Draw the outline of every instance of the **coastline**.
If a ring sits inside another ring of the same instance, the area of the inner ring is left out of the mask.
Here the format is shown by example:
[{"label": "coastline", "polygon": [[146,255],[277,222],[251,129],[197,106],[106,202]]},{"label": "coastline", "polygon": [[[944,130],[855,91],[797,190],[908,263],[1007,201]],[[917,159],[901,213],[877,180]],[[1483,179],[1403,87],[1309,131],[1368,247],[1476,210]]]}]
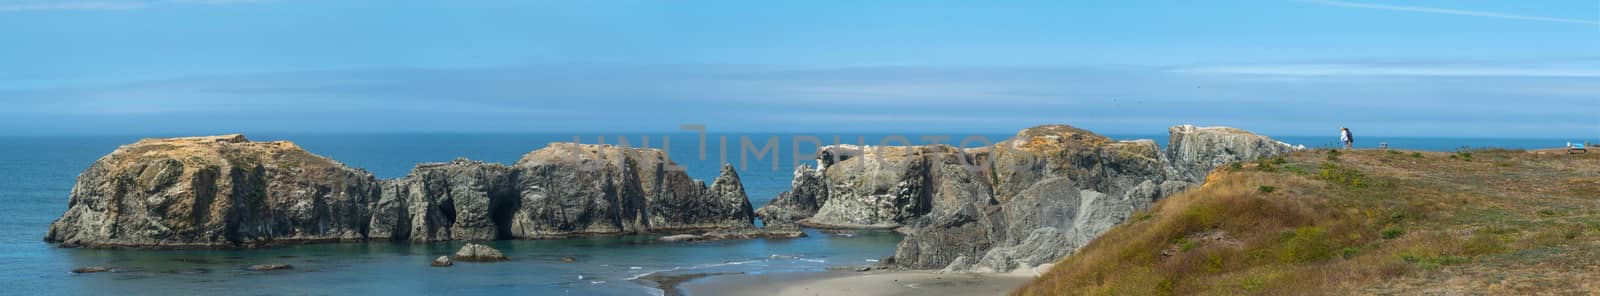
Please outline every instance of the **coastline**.
[{"label": "coastline", "polygon": [[784,272],[776,273],[707,275],[669,285],[663,283],[662,290],[675,289],[666,294],[683,293],[677,295],[702,296],[762,295],[784,296],[817,295],[926,295],[930,292],[935,292],[939,295],[1003,295],[1035,278],[1039,271],[1049,270],[1050,264],[1030,269],[1022,269],[1009,273],[941,273],[936,270],[881,270],[860,272],[856,271],[834,270],[815,272]]}]

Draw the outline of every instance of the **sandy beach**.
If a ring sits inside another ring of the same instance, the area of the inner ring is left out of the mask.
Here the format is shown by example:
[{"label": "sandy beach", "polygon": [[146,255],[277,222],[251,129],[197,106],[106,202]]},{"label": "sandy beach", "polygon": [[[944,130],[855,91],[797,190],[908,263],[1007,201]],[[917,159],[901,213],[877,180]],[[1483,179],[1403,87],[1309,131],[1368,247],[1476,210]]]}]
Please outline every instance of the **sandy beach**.
[{"label": "sandy beach", "polygon": [[872,271],[868,272],[834,271],[807,273],[783,273],[727,275],[707,277],[685,282],[679,285],[680,291],[693,296],[754,295],[794,296],[831,295],[1003,295],[1035,277],[1035,272],[1024,270],[1018,272],[1002,274],[982,273],[940,273],[936,271]]}]

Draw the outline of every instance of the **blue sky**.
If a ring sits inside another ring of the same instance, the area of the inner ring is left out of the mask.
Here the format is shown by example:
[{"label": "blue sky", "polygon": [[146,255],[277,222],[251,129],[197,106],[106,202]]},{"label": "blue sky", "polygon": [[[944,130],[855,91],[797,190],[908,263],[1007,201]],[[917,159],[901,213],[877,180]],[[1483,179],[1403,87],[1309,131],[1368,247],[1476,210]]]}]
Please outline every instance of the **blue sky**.
[{"label": "blue sky", "polygon": [[1368,135],[1468,137],[1600,137],[1600,1],[1289,1],[1008,1],[1003,4],[966,1],[500,1],[0,0],[0,134],[78,133],[363,132],[647,132],[675,131],[681,123],[702,123],[714,131],[881,132],[1007,132],[1037,124],[1066,123],[1106,133],[1159,134],[1172,124],[1231,125],[1274,135],[1320,135],[1344,125]]}]

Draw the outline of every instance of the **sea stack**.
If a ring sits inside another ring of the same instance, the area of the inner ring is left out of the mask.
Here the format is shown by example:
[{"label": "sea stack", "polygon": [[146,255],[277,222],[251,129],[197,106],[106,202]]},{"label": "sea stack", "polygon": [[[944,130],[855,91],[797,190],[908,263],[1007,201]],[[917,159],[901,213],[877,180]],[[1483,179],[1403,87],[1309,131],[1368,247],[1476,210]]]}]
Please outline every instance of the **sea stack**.
[{"label": "sea stack", "polygon": [[371,174],[310,153],[287,141],[253,142],[236,134],[221,136],[149,139],[123,146],[96,161],[80,175],[70,195],[68,210],[52,224],[45,240],[66,246],[103,247],[168,247],[172,248],[257,245],[270,242],[327,241],[364,240],[370,217],[370,205],[379,192],[378,182]]},{"label": "sea stack", "polygon": [[528,154],[515,164],[507,165],[460,159],[451,162],[419,164],[407,177],[379,181],[369,173],[311,153],[287,141],[253,142],[240,135],[142,140],[119,148],[98,160],[79,176],[65,213],[53,223],[44,240],[68,247],[192,248],[243,247],[291,243],[377,240],[420,242],[434,241],[561,238],[576,235],[693,231],[752,228],[754,215],[736,172],[727,166],[710,186],[685,174],[661,150],[557,142]]}]

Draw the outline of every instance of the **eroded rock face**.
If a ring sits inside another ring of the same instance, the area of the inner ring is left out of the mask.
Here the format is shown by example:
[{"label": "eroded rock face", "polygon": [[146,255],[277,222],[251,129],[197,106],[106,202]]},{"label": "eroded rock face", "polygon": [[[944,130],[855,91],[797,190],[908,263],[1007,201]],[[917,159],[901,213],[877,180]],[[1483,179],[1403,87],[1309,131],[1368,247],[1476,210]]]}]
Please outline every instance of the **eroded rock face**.
[{"label": "eroded rock face", "polygon": [[989,203],[969,203],[955,210],[937,212],[899,230],[907,235],[898,245],[892,261],[898,266],[916,269],[939,269],[965,258],[977,258],[997,245],[1004,242],[1004,216],[999,207]]},{"label": "eroded rock face", "polygon": [[1169,145],[1166,156],[1177,174],[1174,178],[1196,183],[1203,182],[1208,173],[1218,166],[1232,162],[1249,161],[1296,151],[1294,146],[1242,130],[1229,127],[1198,127],[1190,125],[1181,125],[1169,128]]},{"label": "eroded rock face", "polygon": [[505,165],[460,159],[446,163],[428,163],[417,165],[406,178],[383,181],[380,198],[374,206],[372,222],[368,237],[374,239],[388,239],[402,241],[490,240],[511,237],[500,225],[509,213],[493,211],[499,209],[517,208],[512,171]]},{"label": "eroded rock face", "polygon": [[[820,157],[834,156],[842,159],[818,159],[826,167],[821,176],[797,171],[793,188],[762,209],[768,223],[796,220],[811,226],[852,228],[893,227],[907,235],[899,245],[892,260],[901,267],[953,271],[1004,271],[1056,261],[1160,198],[1179,192],[1204,179],[1188,177],[1202,163],[1211,164],[1203,170],[1231,161],[1249,160],[1293,151],[1287,145],[1237,129],[1173,127],[1173,146],[1164,152],[1151,140],[1119,141],[1067,125],[1046,125],[1020,131],[1015,137],[989,147],[961,149],[946,146],[882,147],[828,146]],[[814,213],[808,212],[811,201],[817,205]]]},{"label": "eroded rock face", "polygon": [[[1172,128],[1173,143],[1164,153],[1150,140],[1116,141],[1079,129],[1063,126],[1043,126],[1021,131],[1016,137],[995,145],[993,164],[995,205],[973,205],[983,219],[936,215],[930,216],[932,228],[911,232],[896,255],[896,262],[915,268],[943,268],[947,271],[1006,271],[1052,262],[1064,257],[1129,217],[1133,212],[1147,208],[1160,198],[1178,193],[1203,180],[1204,174],[1219,164],[1235,161],[1246,161],[1292,152],[1293,147],[1233,128],[1198,128],[1183,126]],[[966,236],[983,236],[993,242],[991,248],[981,250],[951,241],[962,239]],[[978,225],[962,226],[954,233],[940,226],[961,220],[972,220]],[[1208,163],[1195,179],[1192,172],[1200,169],[1196,163]],[[951,252],[930,252],[925,249],[941,247]]]},{"label": "eroded rock face", "polygon": [[950,213],[936,213],[927,217],[929,223],[909,233],[898,249],[894,261],[906,267],[926,269],[942,268],[948,271],[1008,271],[1025,264],[1030,266],[1059,259],[1126,218],[1134,211],[1147,207],[1157,197],[1146,192],[1135,192],[1135,188],[1151,189],[1164,180],[1165,170],[1155,143],[1151,141],[1118,141],[1070,126],[1052,125],[1021,130],[1014,138],[996,144],[991,152],[994,162],[987,163],[993,179],[992,202],[967,204],[970,210]]},{"label": "eroded rock face", "polygon": [[451,162],[420,164],[405,178],[379,181],[368,173],[310,153],[288,142],[252,142],[239,135],[144,140],[121,147],[98,161],[80,176],[67,211],[54,224],[44,240],[65,246],[182,248],[187,247],[239,247],[281,243],[376,240],[425,242],[430,241],[556,238],[577,235],[751,228],[754,215],[736,172],[730,166],[709,186],[677,169],[661,150],[559,143],[529,153],[512,166],[459,159]]},{"label": "eroded rock face", "polygon": [[[649,200],[649,208],[652,219],[652,230],[672,230],[729,229],[750,227],[754,220],[754,212],[738,174],[731,164],[723,164],[719,175],[708,187],[698,180],[690,180],[689,184],[700,186],[687,191],[687,195],[662,193]],[[680,171],[679,175],[686,181],[688,177]]]},{"label": "eroded rock face", "polygon": [[192,247],[256,245],[277,242],[364,240],[371,214],[371,205],[379,191],[378,182],[371,174],[310,153],[288,142],[252,142],[240,135],[221,136],[142,140],[119,148],[98,160],[80,175],[70,197],[68,210],[52,225],[44,240],[68,246],[107,247]]},{"label": "eroded rock face", "polygon": [[[904,147],[891,146],[879,147],[847,147],[852,149],[842,149],[838,146],[825,147],[824,151],[855,151],[835,153],[854,156],[836,161],[826,167],[821,180],[826,189],[814,191],[827,196],[812,198],[821,201],[815,214],[798,222],[804,225],[827,228],[893,228],[902,226],[914,219],[945,208],[972,201],[987,200],[988,183],[978,167],[970,165],[977,154],[945,145]],[[804,212],[791,215],[803,216]]]},{"label": "eroded rock face", "polygon": [[710,187],[689,177],[683,170],[671,169],[676,165],[660,150],[627,148],[605,145],[576,145],[568,143],[554,143],[548,148],[529,153],[513,166],[519,174],[518,185],[522,205],[511,221],[512,237],[537,238],[567,235],[573,233],[634,233],[652,231],[675,231],[751,227],[754,215],[738,175],[731,166],[725,165]]},{"label": "eroded rock face", "polygon": [[798,221],[813,216],[828,199],[828,186],[824,179],[822,172],[808,165],[800,165],[795,170],[790,190],[783,192],[754,213],[767,225],[793,224]]}]

